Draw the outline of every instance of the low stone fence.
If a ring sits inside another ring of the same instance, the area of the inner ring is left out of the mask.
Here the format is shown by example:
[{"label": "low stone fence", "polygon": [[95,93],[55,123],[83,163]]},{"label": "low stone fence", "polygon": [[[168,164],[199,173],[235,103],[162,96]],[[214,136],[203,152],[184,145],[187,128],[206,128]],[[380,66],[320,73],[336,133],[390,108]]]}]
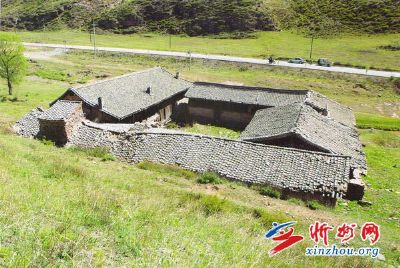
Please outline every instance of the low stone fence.
[{"label": "low stone fence", "polygon": [[245,142],[184,133],[155,131],[150,130],[138,132],[118,133],[112,132],[86,125],[82,125],[76,132],[71,141],[72,145],[87,147],[108,147],[114,155],[129,162],[137,163],[143,161],[149,161],[166,164],[178,165],[184,168],[198,172],[213,171],[224,177],[247,183],[260,184],[267,184],[285,191],[316,195],[328,200],[334,200],[338,197],[342,197],[347,191],[350,171],[349,163],[350,159],[346,157],[329,154],[277,147]]}]

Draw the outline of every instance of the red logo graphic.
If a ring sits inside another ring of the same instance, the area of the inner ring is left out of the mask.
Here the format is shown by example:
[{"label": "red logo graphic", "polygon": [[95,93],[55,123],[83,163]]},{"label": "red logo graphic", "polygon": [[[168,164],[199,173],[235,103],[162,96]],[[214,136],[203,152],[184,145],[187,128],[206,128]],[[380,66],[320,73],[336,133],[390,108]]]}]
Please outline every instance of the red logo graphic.
[{"label": "red logo graphic", "polygon": [[344,243],[354,239],[355,235],[355,230],[357,226],[355,223],[349,224],[344,223],[344,224],[338,227],[337,230],[336,238],[341,240],[341,243]]},{"label": "red logo graphic", "polygon": [[367,238],[370,242],[370,245],[373,245],[378,242],[378,241],[380,237],[380,232],[379,227],[378,225],[374,223],[368,222],[363,225],[361,231],[361,237],[363,241],[367,240]]},{"label": "red logo graphic", "polygon": [[[297,223],[295,222],[288,222],[283,224],[273,223],[273,228],[268,231],[265,236],[267,238],[277,242],[282,242],[269,251],[269,255],[270,257],[274,256],[280,252],[298,243],[304,239],[304,237],[299,235],[293,235],[294,231],[294,229],[295,228],[289,226],[292,226]],[[289,227],[289,231],[285,232],[286,231],[282,230],[286,228]]]},{"label": "red logo graphic", "polygon": [[330,227],[327,223],[321,223],[317,221],[314,224],[310,225],[309,232],[310,238],[317,244],[319,243],[319,239],[323,239],[323,242],[325,246],[329,246],[328,237],[328,232],[334,229],[331,225]]}]

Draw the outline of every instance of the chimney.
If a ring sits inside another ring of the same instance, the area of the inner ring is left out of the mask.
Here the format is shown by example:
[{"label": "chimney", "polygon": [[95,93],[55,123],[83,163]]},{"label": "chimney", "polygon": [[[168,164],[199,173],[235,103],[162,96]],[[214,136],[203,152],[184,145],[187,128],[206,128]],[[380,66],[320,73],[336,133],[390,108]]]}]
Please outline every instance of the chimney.
[{"label": "chimney", "polygon": [[147,94],[151,95],[151,86],[149,86],[146,91]]},{"label": "chimney", "polygon": [[178,71],[175,76],[175,79],[179,79],[180,75],[180,73]]},{"label": "chimney", "polygon": [[99,97],[98,100],[98,106],[101,111],[103,108],[103,101],[101,97]]}]

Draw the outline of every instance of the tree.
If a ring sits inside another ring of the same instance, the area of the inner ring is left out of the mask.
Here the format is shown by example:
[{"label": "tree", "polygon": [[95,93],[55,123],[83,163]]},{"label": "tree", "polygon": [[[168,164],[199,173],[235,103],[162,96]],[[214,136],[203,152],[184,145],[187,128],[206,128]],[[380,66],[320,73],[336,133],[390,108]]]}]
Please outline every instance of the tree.
[{"label": "tree", "polygon": [[13,95],[13,84],[19,83],[26,74],[27,66],[27,61],[24,55],[24,47],[17,36],[15,34],[5,33],[0,34],[0,77],[6,80],[8,88],[9,95]]}]

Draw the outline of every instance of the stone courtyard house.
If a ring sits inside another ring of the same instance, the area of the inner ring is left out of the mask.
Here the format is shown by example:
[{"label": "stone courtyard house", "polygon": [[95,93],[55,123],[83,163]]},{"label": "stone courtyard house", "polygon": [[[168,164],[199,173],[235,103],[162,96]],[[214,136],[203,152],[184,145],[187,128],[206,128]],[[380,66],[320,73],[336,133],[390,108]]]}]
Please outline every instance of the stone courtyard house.
[{"label": "stone courtyard house", "polygon": [[83,115],[82,104],[81,102],[73,101],[66,101],[60,100],[55,103],[51,108],[44,112],[38,117],[39,125],[39,131],[37,135],[38,137],[48,139],[55,142],[58,145],[65,145],[70,139],[79,125],[82,121],[84,117]]},{"label": "stone courtyard house", "polygon": [[169,120],[177,102],[183,98],[186,92],[192,83],[179,78],[179,73],[173,75],[161,68],[156,68],[148,70],[134,73],[97,82],[79,87],[71,88],[58,99],[64,100],[81,101],[86,118],[94,122],[107,123],[131,123],[140,122],[154,116],[156,121],[165,121]]},{"label": "stone courtyard house", "polygon": [[[268,185],[278,189],[287,197],[294,195],[305,200],[317,199],[331,205],[335,205],[337,197],[360,201],[364,193],[364,184],[360,178],[367,172],[367,165],[355,125],[354,113],[350,109],[313,91],[224,85],[212,83],[191,83],[169,73],[160,67],[69,89],[46,111],[38,107],[20,119],[13,128],[21,136],[45,138],[55,141],[59,145],[71,145],[91,148],[104,147],[117,157],[130,163],[146,161],[175,165],[198,172],[213,171],[226,178],[253,184]],[[241,136],[235,140],[188,133],[163,128],[171,116],[177,123],[196,122],[221,126],[242,131]]]}]

